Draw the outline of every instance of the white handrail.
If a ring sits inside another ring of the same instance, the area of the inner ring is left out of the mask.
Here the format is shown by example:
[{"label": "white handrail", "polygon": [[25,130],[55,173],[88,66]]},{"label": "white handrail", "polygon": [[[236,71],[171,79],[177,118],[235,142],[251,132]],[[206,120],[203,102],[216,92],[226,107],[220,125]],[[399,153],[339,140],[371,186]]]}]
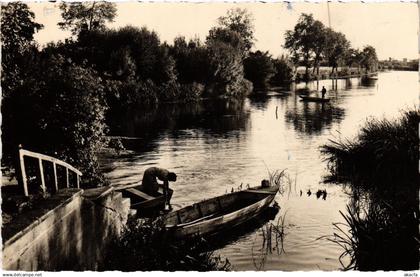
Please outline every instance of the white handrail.
[{"label": "white handrail", "polygon": [[26,156],[38,159],[39,163],[39,167],[41,180],[41,187],[44,192],[46,192],[46,189],[44,175],[44,171],[42,161],[47,161],[53,163],[54,177],[55,188],[58,192],[58,184],[57,171],[56,166],[58,165],[62,166],[66,168],[66,186],[69,187],[69,170],[75,173],[76,175],[77,188],[81,187],[80,186],[80,178],[83,174],[79,170],[67,163],[56,158],[42,154],[23,149],[19,149],[19,157],[21,170],[21,174],[24,190],[25,197],[29,195],[28,190],[27,183],[26,170],[25,165],[24,156]]}]

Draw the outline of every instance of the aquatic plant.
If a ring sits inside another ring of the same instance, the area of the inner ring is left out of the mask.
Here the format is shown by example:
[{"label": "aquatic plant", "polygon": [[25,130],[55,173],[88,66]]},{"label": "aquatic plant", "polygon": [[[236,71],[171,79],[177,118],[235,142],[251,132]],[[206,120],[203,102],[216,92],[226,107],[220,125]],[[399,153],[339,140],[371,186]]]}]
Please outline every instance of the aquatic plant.
[{"label": "aquatic plant", "polygon": [[285,191],[285,184],[287,183],[290,192],[290,190],[292,181],[288,174],[287,175],[286,170],[282,170],[282,171],[279,170],[271,171],[267,169],[268,170],[269,182],[271,186],[276,185],[280,186],[279,187],[279,194],[281,194],[282,195]]},{"label": "aquatic plant", "polygon": [[345,250],[340,257],[349,256],[350,260],[348,265],[343,265],[344,269],[371,270],[411,270],[419,268],[419,258],[418,247],[420,246],[418,197],[418,124],[420,117],[419,109],[404,112],[401,118],[395,121],[370,119],[361,130],[357,138],[353,141],[333,141],[322,147],[321,151],[327,158],[330,175],[325,180],[343,183],[351,188],[351,202],[347,207],[346,213],[340,212],[346,223],[334,223],[335,231],[332,237],[328,239],[339,245]]},{"label": "aquatic plant", "polygon": [[[377,203],[371,202],[367,208],[361,209],[348,204],[346,213],[340,212],[346,223],[334,223],[334,234],[326,239],[341,246],[344,250],[339,259],[344,269],[348,270],[352,269],[364,271],[389,270],[413,270],[418,269],[418,257],[419,236],[415,235],[417,222],[408,215],[403,215],[383,201]],[[342,260],[347,255],[350,259],[349,264],[344,264]]]},{"label": "aquatic plant", "polygon": [[[252,245],[252,259],[254,266],[258,271],[264,268],[268,255],[275,253],[278,255],[280,255],[286,252],[284,248],[284,238],[286,234],[285,229],[285,222],[287,210],[283,215],[279,216],[275,223],[269,222],[260,228],[261,234],[256,234],[254,241]],[[256,240],[258,236],[262,237],[262,243],[260,249],[254,249],[254,245]]]},{"label": "aquatic plant", "polygon": [[109,246],[109,250],[104,261],[100,266],[100,270],[141,271],[226,271],[230,270],[231,266],[227,259],[223,259],[212,251],[208,250],[207,242],[201,237],[196,237],[181,242],[174,239],[166,231],[164,227],[164,222],[162,218],[156,219],[133,219],[128,222],[127,226],[119,240],[115,241]]},{"label": "aquatic plant", "polygon": [[326,158],[330,172],[329,181],[333,181],[342,182],[351,181],[365,187],[383,189],[390,186],[397,186],[401,188],[402,184],[407,185],[417,184],[418,176],[418,125],[420,118],[420,110],[413,110],[405,111],[400,119],[393,121],[385,119],[369,119],[363,127],[354,141],[347,140],[340,140],[338,141],[330,140],[330,143],[321,147],[321,152]]}]

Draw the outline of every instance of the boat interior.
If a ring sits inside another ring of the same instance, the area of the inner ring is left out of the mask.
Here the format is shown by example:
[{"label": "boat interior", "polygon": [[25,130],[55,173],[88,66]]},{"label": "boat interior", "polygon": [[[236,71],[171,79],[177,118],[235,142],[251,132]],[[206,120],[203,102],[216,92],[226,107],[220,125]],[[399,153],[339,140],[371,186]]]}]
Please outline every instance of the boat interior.
[{"label": "boat interior", "polygon": [[192,224],[207,219],[209,219],[228,214],[234,211],[239,210],[255,203],[267,197],[268,196],[267,192],[249,191],[245,190],[213,198],[199,202],[168,214],[166,220],[166,226],[180,226]]}]

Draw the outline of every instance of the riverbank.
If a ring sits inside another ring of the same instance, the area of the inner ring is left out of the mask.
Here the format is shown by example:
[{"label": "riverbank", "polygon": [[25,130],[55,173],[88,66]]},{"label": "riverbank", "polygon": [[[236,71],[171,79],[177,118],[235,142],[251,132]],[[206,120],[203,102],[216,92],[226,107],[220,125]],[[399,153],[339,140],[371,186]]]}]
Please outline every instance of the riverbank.
[{"label": "riverbank", "polygon": [[[13,211],[9,209],[3,210],[2,218],[6,211],[13,217],[2,225],[3,251],[2,267],[6,270],[25,271],[50,271],[71,270],[75,271],[92,270],[97,270],[99,265],[103,260],[110,243],[119,238],[130,214],[130,199],[123,198],[121,193],[116,192],[108,187],[87,190],[71,188],[62,189],[57,193],[49,197],[30,202],[25,208]],[[5,194],[2,189],[2,197],[7,200],[11,195]]]},{"label": "riverbank", "polygon": [[[100,157],[101,166],[110,182],[122,184],[141,181],[144,170],[151,166],[159,166],[175,172],[180,177],[170,186],[174,191],[171,202],[175,210],[207,198],[220,195],[243,184],[258,185],[268,169],[287,167],[290,176],[296,181],[284,195],[275,197],[281,208],[273,221],[275,222],[287,212],[285,223],[284,253],[279,256],[275,250],[268,254],[263,270],[305,271],[322,270],[342,270],[338,257],[344,252],[340,246],[318,238],[332,235],[334,222],[346,223],[339,211],[345,212],[351,198],[342,186],[322,183],[326,165],[319,153],[319,147],[333,137],[354,137],[366,118],[386,116],[391,119],[399,115],[400,109],[418,102],[418,74],[413,72],[378,73],[378,80],[366,83],[358,79],[338,80],[334,86],[338,92],[333,94],[332,104],[303,103],[292,90],[285,88],[287,95],[256,98],[247,98],[237,104],[226,101],[165,105],[161,105],[152,111],[134,110],[123,114],[113,135],[137,139],[122,139],[125,148],[131,152],[122,156],[114,155]],[[259,226],[236,236],[217,250],[217,254],[228,258],[234,270],[256,270],[254,262],[259,263],[264,256],[259,252],[265,239]],[[307,87],[311,90],[316,90],[317,82],[297,84],[296,89]],[[325,189],[328,194],[326,200],[316,198],[315,191]],[[329,80],[320,80],[319,85],[331,90],[333,83]],[[404,85],[404,92],[394,93]],[[345,257],[343,263],[347,264],[350,260]],[[306,195],[310,189],[313,195]],[[316,253],[307,249],[317,249]]]},{"label": "riverbank", "polygon": [[335,141],[323,146],[321,151],[326,157],[331,175],[328,181],[343,183],[347,184],[352,190],[352,203],[348,205],[346,212],[342,211],[342,215],[346,220],[347,226],[351,231],[352,236],[343,236],[342,229],[338,225],[334,240],[345,248],[345,253],[352,257],[348,268],[365,271],[378,270],[418,270],[419,255],[418,250],[420,237],[418,227],[419,223],[418,170],[418,123],[420,119],[420,111],[416,109],[404,112],[398,120],[391,121],[386,119],[371,119],[363,126],[355,140],[345,140]]},{"label": "riverbank", "polygon": [[359,68],[349,67],[339,67],[332,73],[332,67],[328,67],[322,66],[324,67],[320,67],[318,75],[313,68],[309,68],[309,75],[310,76],[306,77],[305,67],[298,67],[293,74],[292,81],[297,82],[313,81],[317,80],[336,79],[352,78],[357,77],[362,77],[366,76],[375,75],[379,72],[375,71],[363,71]]}]

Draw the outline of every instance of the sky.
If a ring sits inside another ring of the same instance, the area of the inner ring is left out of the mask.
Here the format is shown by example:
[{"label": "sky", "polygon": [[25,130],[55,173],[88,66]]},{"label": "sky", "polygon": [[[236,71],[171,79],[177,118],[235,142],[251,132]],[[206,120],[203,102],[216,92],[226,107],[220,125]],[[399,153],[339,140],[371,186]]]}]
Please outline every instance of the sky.
[{"label": "sky", "polygon": [[[256,40],[254,50],[268,51],[275,57],[287,52],[282,48],[285,30],[293,29],[301,13],[311,13],[328,27],[328,6],[326,2],[314,3],[238,3],[225,3],[221,2],[205,3],[153,3],[123,2],[117,4],[117,15],[113,22],[106,26],[116,28],[128,25],[146,27],[157,32],[162,42],[167,41],[170,45],[175,37],[182,35],[188,39],[197,36],[204,40],[210,28],[216,26],[218,17],[226,14],[227,9],[236,7],[245,8],[253,14]],[[416,3],[391,2],[387,3],[367,3],[354,2],[350,3],[330,3],[330,24],[333,29],[344,33],[354,48],[362,48],[366,45],[371,45],[376,48],[379,59],[386,59],[390,57],[398,59],[406,58],[411,59],[418,58],[418,33],[419,29],[418,8]],[[47,42],[62,40],[70,36],[69,32],[60,30],[57,25],[61,18],[57,3],[45,2],[29,3],[31,10],[35,12],[35,18],[38,23],[44,24],[44,29],[35,35],[35,40],[42,46]]]}]

